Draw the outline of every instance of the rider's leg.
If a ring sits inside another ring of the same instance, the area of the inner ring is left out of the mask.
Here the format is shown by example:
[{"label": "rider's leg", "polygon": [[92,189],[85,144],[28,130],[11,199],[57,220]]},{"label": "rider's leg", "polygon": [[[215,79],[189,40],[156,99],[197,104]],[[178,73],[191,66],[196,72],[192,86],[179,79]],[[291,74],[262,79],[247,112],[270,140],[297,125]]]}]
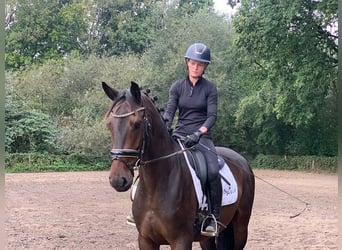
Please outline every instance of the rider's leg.
[{"label": "rider's leg", "polygon": [[[215,147],[211,139],[205,138],[201,138],[200,142],[203,146],[199,145],[199,149],[203,152],[206,158],[208,169],[207,168],[208,174],[208,191],[210,204],[209,205],[210,213],[219,221],[219,216],[221,204],[222,196],[222,187],[221,180],[219,176],[219,168],[217,155]],[[211,233],[215,232],[217,227],[215,220],[209,218],[209,223],[207,227],[206,227],[204,231]]]},{"label": "rider's leg", "polygon": [[[210,182],[209,183],[209,192],[210,206],[211,211],[210,211],[217,221],[219,221],[220,212],[222,196],[222,191],[221,180],[219,176],[214,180]],[[205,229],[206,232],[216,232],[217,225],[213,219],[210,219],[209,223]]]}]

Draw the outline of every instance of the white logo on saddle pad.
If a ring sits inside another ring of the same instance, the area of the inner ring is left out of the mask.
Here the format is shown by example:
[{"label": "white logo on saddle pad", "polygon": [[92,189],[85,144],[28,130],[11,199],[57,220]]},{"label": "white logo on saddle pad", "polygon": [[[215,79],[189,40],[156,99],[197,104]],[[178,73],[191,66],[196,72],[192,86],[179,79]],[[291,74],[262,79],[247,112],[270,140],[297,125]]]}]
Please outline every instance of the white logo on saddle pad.
[{"label": "white logo on saddle pad", "polygon": [[[222,201],[221,205],[224,206],[232,204],[236,202],[238,194],[237,185],[234,177],[230,169],[226,163],[225,164],[220,171],[220,173],[223,177],[222,179],[221,177],[222,189]],[[188,165],[189,169],[191,173],[199,205],[200,210],[201,209],[206,209],[208,205],[206,201],[206,197],[203,193],[203,190],[202,190],[200,181],[195,172],[193,168]]]}]

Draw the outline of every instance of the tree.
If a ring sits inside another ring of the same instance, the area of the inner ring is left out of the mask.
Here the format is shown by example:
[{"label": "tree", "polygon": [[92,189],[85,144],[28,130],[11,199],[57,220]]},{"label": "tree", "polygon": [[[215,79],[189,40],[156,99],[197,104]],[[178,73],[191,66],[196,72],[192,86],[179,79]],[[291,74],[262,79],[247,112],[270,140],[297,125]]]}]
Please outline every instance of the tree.
[{"label": "tree", "polygon": [[89,45],[90,53],[101,56],[113,56],[122,55],[128,52],[140,54],[148,47],[150,41],[149,36],[153,31],[154,24],[152,24],[145,21],[149,15],[151,6],[156,0],[146,0],[142,1],[136,0],[127,0],[113,1],[94,1],[94,4],[89,9],[91,20],[89,30]]},{"label": "tree", "polygon": [[[225,50],[231,45],[232,39],[228,22],[206,8],[191,16],[178,14],[178,9],[166,4],[157,3],[146,21],[154,24],[153,28],[155,32],[150,35],[151,43],[143,55],[124,54],[114,57],[104,57],[90,56],[86,59],[76,53],[72,53],[62,61],[58,60],[46,60],[43,65],[34,65],[20,72],[8,72],[6,76],[7,94],[14,102],[19,102],[22,109],[27,110],[35,109],[48,114],[57,122],[59,131],[58,144],[62,149],[101,153],[103,149],[99,144],[106,128],[101,128],[103,116],[109,103],[104,100],[100,84],[103,80],[119,89],[127,88],[132,80],[145,88],[150,88],[153,94],[159,96],[158,105],[165,108],[169,86],[173,80],[185,75],[184,53],[187,47],[195,41],[201,41],[211,46],[213,59],[212,63],[205,74],[219,85],[222,102],[220,124],[227,127],[233,124],[232,115],[237,105],[237,97],[231,97],[238,92],[233,92],[234,88],[230,82],[230,76],[225,73],[233,63]],[[221,135],[216,137],[221,140],[220,144],[227,144],[228,138],[225,142]],[[81,144],[77,138],[87,138]],[[231,131],[228,127],[223,130],[228,131],[230,136]]]},{"label": "tree", "polygon": [[[247,111],[246,107],[252,106],[255,99],[249,96],[256,96],[260,97],[259,105],[261,113],[252,113],[250,119],[259,121],[256,127],[264,127],[270,121],[275,119],[283,124],[284,128],[290,126],[303,131],[313,134],[314,130],[319,130],[324,127],[324,123],[317,124],[317,120],[321,117],[322,107],[331,115],[325,117],[330,120],[330,124],[336,124],[336,100],[337,42],[335,32],[328,26],[333,26],[337,19],[337,1],[330,0],[321,2],[305,0],[289,1],[255,1],[243,1],[237,16],[232,20],[237,34],[235,42],[236,58],[236,74],[245,84],[246,99],[243,103],[250,105],[240,106],[237,114],[241,124],[248,124],[247,120],[242,119]],[[333,127],[333,134],[328,135],[336,139],[337,127]],[[264,129],[256,136],[266,138]],[[310,153],[319,152],[314,150],[305,150]],[[282,147],[285,154],[287,147]],[[336,148],[330,154],[336,153]],[[277,134],[276,129],[272,132]],[[310,132],[306,129],[311,128]]]},{"label": "tree", "polygon": [[86,5],[82,3],[74,3],[70,1],[61,2],[61,1],[21,0],[7,3],[7,9],[6,43],[5,50],[6,54],[5,61],[7,69],[18,69],[34,63],[43,63],[45,60],[62,58],[74,50],[82,52],[84,49],[84,44],[87,37],[87,32]]},{"label": "tree", "polygon": [[176,9],[178,18],[184,15],[192,15],[202,8],[212,8],[213,2],[200,0],[196,1],[175,1],[171,3],[165,3],[159,0],[121,0],[101,1],[97,0],[89,1],[70,0],[49,2],[37,0],[9,0],[6,4],[6,68],[16,70],[34,63],[42,64],[45,60],[66,58],[74,51],[86,57],[92,54],[99,56],[120,56],[126,53],[142,54],[151,44],[151,35],[158,31],[159,27],[150,17],[152,11],[156,4],[162,4]]},{"label": "tree", "polygon": [[237,107],[241,95],[238,81],[233,82],[232,71],[234,63],[230,50],[233,42],[233,33],[229,21],[217,15],[209,8],[205,7],[190,15],[180,15],[178,8],[160,4],[156,6],[151,13],[150,18],[158,25],[159,30],[151,35],[151,44],[142,57],[145,74],[141,75],[143,84],[151,89],[159,98],[158,105],[162,107],[166,106],[168,90],[173,81],[186,75],[186,70],[184,58],[185,51],[189,45],[195,42],[203,42],[211,49],[212,55],[212,61],[205,73],[207,78],[211,80],[217,84],[219,95],[219,107],[218,120],[214,129],[214,140],[218,145],[231,146],[237,149],[241,141],[241,136],[239,131],[234,128],[234,113]]},{"label": "tree", "polygon": [[189,15],[191,16],[195,14],[200,10],[206,9],[208,10],[212,10],[213,8],[213,0],[199,0],[195,1],[191,0],[179,0],[178,2],[179,8],[177,8],[178,13],[181,15]]}]

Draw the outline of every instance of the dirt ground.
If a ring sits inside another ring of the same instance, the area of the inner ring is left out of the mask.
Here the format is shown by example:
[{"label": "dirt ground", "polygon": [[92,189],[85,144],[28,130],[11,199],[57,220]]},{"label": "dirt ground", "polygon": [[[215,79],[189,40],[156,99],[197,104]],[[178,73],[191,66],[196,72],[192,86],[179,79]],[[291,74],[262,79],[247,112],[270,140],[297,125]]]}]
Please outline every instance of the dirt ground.
[{"label": "dirt ground", "polygon": [[[119,193],[110,187],[107,172],[71,172],[67,173],[11,174],[5,175],[5,192],[6,212],[5,231],[7,235],[6,249],[18,250],[23,249],[73,249],[101,250],[114,249],[120,250],[133,249],[138,249],[136,228],[126,224],[125,219],[130,212],[131,203],[129,199],[129,192]],[[337,220],[338,179],[336,175],[284,171],[264,170],[255,170],[256,180],[256,193],[253,212],[250,223],[248,243],[245,249],[255,250],[264,249],[313,249],[317,250],[330,249],[337,249],[338,228]],[[294,218],[289,218],[305,209],[305,205],[302,201],[309,203],[307,209],[300,215]],[[199,249],[198,243],[193,243],[193,249]],[[167,245],[161,249],[170,249]],[[264,181],[269,182],[278,188],[272,186]]]}]

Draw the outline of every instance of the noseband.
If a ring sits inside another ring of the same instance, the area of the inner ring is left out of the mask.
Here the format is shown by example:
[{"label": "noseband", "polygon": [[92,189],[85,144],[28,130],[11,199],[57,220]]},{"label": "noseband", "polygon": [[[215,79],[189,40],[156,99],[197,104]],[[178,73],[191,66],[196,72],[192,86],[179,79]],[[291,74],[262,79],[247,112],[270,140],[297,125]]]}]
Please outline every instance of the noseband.
[{"label": "noseband", "polygon": [[[148,122],[144,112],[143,118],[144,122],[144,133],[140,143],[139,149],[135,150],[136,149],[113,149],[110,151],[111,161],[117,160],[123,163],[127,166],[129,170],[133,171],[135,166],[137,166],[143,152],[147,135],[147,132]],[[114,114],[112,110],[110,115],[116,118],[124,118],[129,116],[135,114],[140,111],[145,111],[145,107],[141,107],[131,112],[130,112],[122,114]],[[130,164],[126,161],[122,159],[125,158],[129,158],[138,159],[132,164]]]}]

